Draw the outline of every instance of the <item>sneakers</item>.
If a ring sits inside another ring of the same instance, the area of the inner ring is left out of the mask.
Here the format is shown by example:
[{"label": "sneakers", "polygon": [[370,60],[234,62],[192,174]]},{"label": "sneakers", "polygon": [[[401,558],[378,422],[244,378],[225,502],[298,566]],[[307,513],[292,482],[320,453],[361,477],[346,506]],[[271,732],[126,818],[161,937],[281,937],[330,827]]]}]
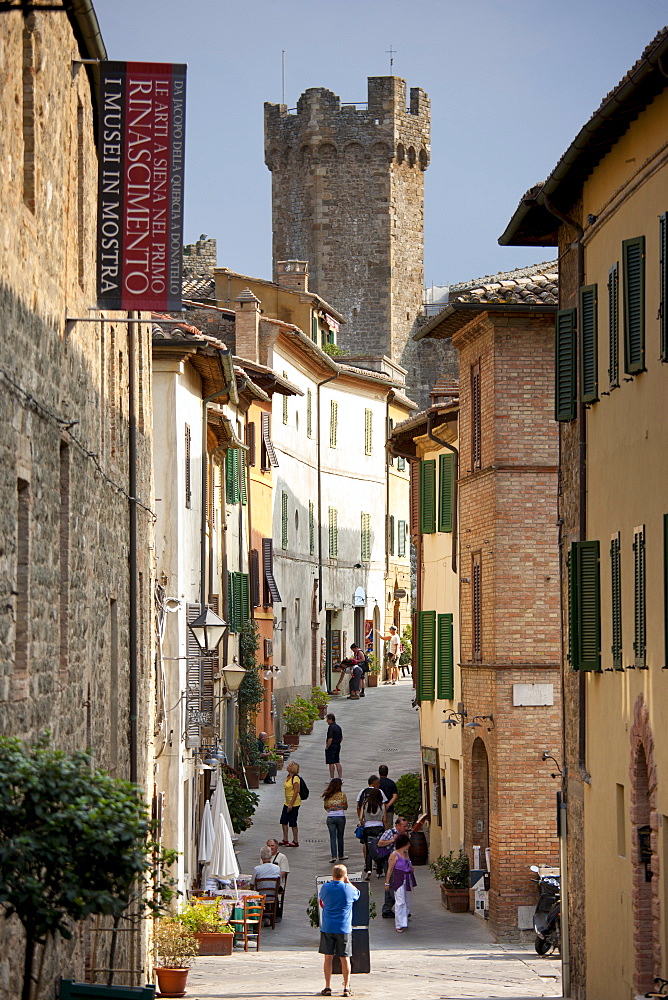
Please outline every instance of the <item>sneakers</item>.
[{"label": "sneakers", "polygon": [[371,871],[366,871],[364,874],[364,880],[366,881],[370,881],[371,877]]},{"label": "sneakers", "polygon": [[348,855],[344,855],[340,857],[339,856],[338,860],[341,861],[347,860],[349,856]]},{"label": "sneakers", "polygon": [[334,857],[330,858],[330,864],[336,864],[338,859]]}]

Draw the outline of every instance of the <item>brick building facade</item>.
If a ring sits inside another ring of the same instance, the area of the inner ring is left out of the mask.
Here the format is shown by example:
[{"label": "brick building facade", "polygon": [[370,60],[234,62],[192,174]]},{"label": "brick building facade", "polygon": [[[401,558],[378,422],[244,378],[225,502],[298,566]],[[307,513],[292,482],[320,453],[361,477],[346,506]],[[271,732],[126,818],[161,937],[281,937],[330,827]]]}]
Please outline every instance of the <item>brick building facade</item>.
[{"label": "brick building facade", "polygon": [[[106,58],[91,6],[75,2],[62,10],[4,10],[0,22],[0,83],[5,102],[0,134],[5,166],[0,173],[0,315],[3,333],[0,349],[0,477],[2,610],[0,614],[0,733],[30,739],[49,729],[55,745],[66,750],[92,748],[95,764],[122,778],[134,778],[147,789],[152,722],[151,657],[153,623],[150,347],[147,325],[130,328],[111,317],[97,323],[66,323],[66,317],[88,317],[95,298],[95,251],[97,164],[94,130],[97,112],[92,68],[73,63],[73,58]],[[57,975],[83,979],[93,952],[93,932],[81,923],[70,942],[57,938],[46,950],[40,998],[52,997]],[[10,1000],[17,996],[24,937],[17,922],[0,922],[0,994]],[[118,955],[118,966],[143,965],[142,945],[136,934],[123,934]],[[142,503],[130,503],[130,424],[136,428],[136,495]],[[101,931],[97,943],[98,965],[107,965],[109,935]],[[137,527],[136,548],[131,550],[129,523],[134,513]],[[130,387],[131,354],[136,377]]]},{"label": "brick building facade", "polygon": [[556,298],[555,265],[540,265],[527,278],[515,279],[511,272],[486,285],[463,292],[421,330],[421,337],[450,337],[459,357],[459,539],[461,699],[464,705],[463,760],[464,844],[469,853],[474,845],[491,849],[490,927],[501,940],[530,927],[529,912],[535,904],[535,888],[529,868],[531,864],[559,864],[554,805],[554,787],[540,751],[558,752],[561,742],[561,709],[557,516],[557,437],[552,418],[553,392],[552,336]]}]

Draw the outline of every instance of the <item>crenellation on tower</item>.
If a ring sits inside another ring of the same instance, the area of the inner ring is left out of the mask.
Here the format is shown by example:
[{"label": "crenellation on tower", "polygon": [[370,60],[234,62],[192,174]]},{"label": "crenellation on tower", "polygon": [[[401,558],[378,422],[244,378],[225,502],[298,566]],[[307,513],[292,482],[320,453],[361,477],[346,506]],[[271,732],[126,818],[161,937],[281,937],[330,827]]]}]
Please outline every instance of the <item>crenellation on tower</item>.
[{"label": "crenellation on tower", "polygon": [[339,96],[324,88],[310,88],[300,96],[295,114],[282,105],[265,103],[265,161],[272,174],[274,281],[278,261],[297,260],[308,261],[310,288],[336,307],[347,319],[340,336],[340,345],[356,354],[385,355],[410,370],[412,380],[418,385],[417,346],[411,340],[423,303],[424,175],[430,160],[430,101],[421,88],[411,88],[408,107],[406,81],[396,76],[368,78],[368,105],[342,105]]}]

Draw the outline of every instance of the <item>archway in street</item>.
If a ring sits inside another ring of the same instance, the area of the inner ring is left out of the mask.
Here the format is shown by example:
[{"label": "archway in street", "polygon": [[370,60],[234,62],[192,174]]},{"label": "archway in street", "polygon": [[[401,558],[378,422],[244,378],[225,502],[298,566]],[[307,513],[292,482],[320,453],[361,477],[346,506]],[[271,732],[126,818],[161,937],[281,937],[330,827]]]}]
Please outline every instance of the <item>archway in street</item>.
[{"label": "archway in street", "polygon": [[489,768],[487,751],[484,742],[480,737],[476,737],[473,744],[471,757],[472,777],[472,805],[471,826],[472,844],[481,846],[481,863],[484,864],[485,850],[489,845]]}]

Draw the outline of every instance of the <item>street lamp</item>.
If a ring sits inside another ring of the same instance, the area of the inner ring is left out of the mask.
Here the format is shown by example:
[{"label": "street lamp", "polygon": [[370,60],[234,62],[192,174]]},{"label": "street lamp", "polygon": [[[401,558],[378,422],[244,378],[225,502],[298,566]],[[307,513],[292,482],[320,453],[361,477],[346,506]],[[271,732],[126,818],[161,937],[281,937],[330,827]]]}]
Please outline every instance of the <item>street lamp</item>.
[{"label": "street lamp", "polygon": [[247,671],[238,663],[236,655],[232,657],[232,662],[223,667],[221,672],[223,677],[226,688],[232,693],[237,692]]},{"label": "street lamp", "polygon": [[207,608],[192,622],[187,625],[195,638],[203,654],[215,655],[216,650],[227,628],[227,623],[211,610]]}]

